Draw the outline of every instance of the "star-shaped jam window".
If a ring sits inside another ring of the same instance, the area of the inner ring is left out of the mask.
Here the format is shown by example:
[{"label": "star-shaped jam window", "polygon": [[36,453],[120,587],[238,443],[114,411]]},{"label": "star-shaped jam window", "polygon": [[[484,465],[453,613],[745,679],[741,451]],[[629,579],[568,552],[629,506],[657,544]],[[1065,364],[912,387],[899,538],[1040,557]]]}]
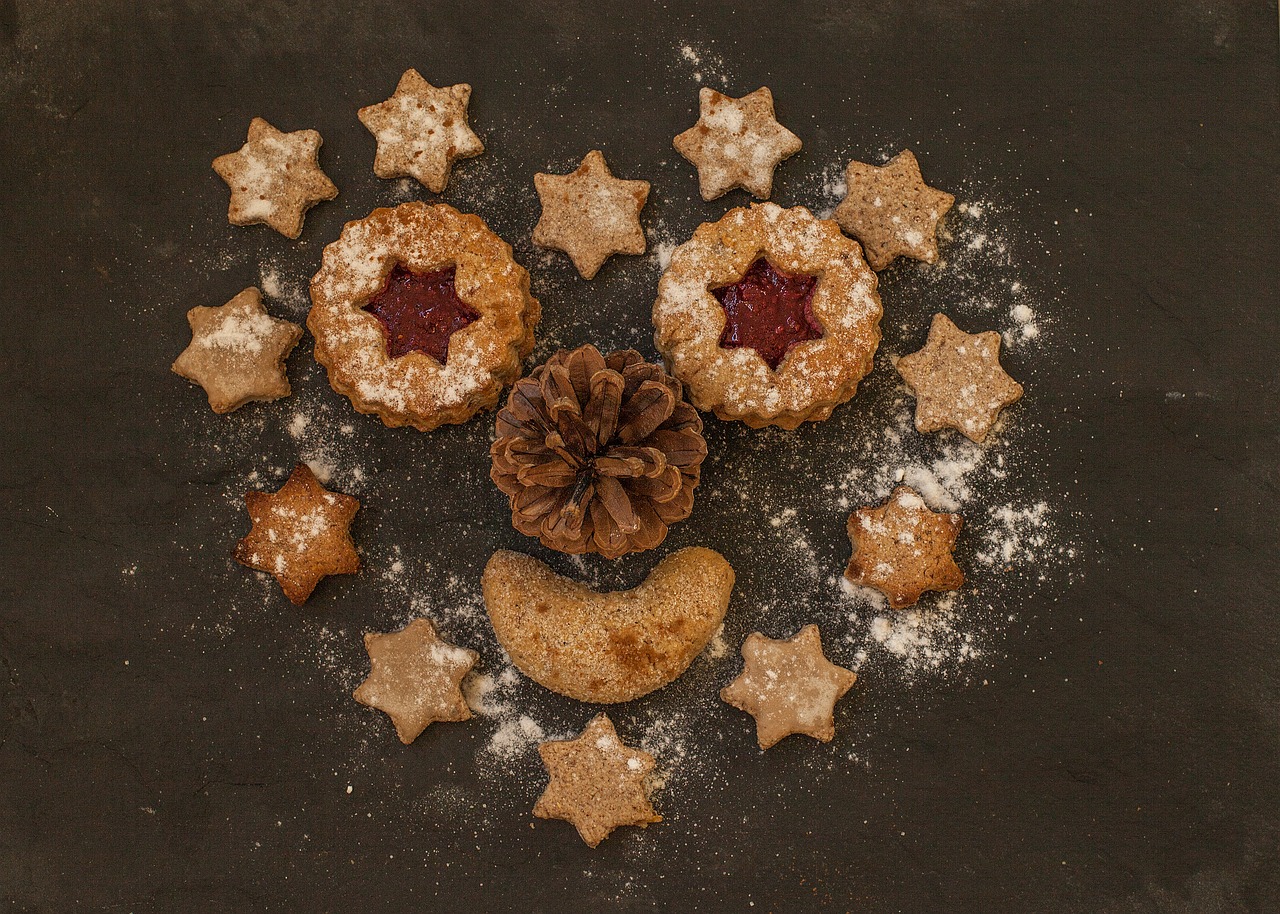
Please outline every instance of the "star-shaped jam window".
[{"label": "star-shaped jam window", "polygon": [[425,618],[418,618],[397,633],[366,633],[364,642],[370,661],[370,674],[352,694],[359,703],[384,712],[391,718],[400,741],[410,745],[431,723],[439,721],[454,722],[468,720],[472,714],[459,685],[480,657],[477,652],[450,644],[439,637],[433,624]]},{"label": "star-shaped jam window", "polygon": [[766,86],[740,98],[733,98],[709,88],[700,89],[700,118],[694,126],[675,137],[674,144],[677,151],[698,168],[701,197],[707,202],[741,186],[760,199],[770,198],[774,171],[778,164],[801,149],[801,140],[777,121],[771,92]]},{"label": "star-shaped jam window", "polygon": [[1023,387],[1007,374],[999,363],[1000,336],[995,330],[971,335],[961,330],[940,312],[933,317],[927,341],[921,350],[898,359],[896,367],[916,399],[915,426],[920,433],[928,433],[945,428],[955,429],[978,444],[984,441],[1003,408],[1019,400],[1023,394]]},{"label": "star-shaped jam window", "polygon": [[274,400],[291,395],[291,389],[285,370],[285,360],[302,336],[302,327],[291,322],[270,317],[264,308],[259,290],[250,286],[220,307],[198,306],[188,311],[187,317],[192,333],[192,341],[171,366],[175,373],[203,387],[207,394],[210,407],[218,414],[230,412],[249,402]]},{"label": "star-shaped jam window", "polygon": [[855,161],[849,163],[846,172],[847,194],[832,216],[844,231],[862,242],[869,266],[878,271],[885,268],[900,254],[930,263],[938,260],[937,226],[955,201],[953,195],[924,184],[916,157],[910,150],[904,150],[882,167]]},{"label": "star-shaped jam window", "polygon": [[287,597],[296,605],[304,604],[320,580],[329,575],[355,573],[361,564],[348,528],[361,504],[356,498],[324,489],[308,466],[301,463],[296,466],[286,483],[275,493],[256,491],[246,493],[245,498],[252,525],[250,532],[235,546],[234,558],[246,566],[272,574],[278,581]]},{"label": "star-shaped jam window", "polygon": [[384,287],[362,308],[378,319],[386,335],[388,355],[394,359],[415,351],[424,353],[443,365],[447,362],[450,340],[453,334],[479,319],[480,315],[457,295],[455,266],[419,274],[398,263],[388,276]]},{"label": "star-shaped jam window", "polygon": [[856,674],[829,661],[824,654],[818,627],[810,623],[789,639],[770,639],[757,632],[750,634],[743,645],[744,667],[742,673],[719,693],[725,702],[755,717],[759,748],[766,750],[788,735],[803,734],[828,743],[834,736],[834,704],[855,684]]},{"label": "star-shaped jam window", "polygon": [[264,223],[290,239],[300,237],[305,212],[316,203],[335,198],[339,191],[319,167],[318,151],[323,139],[315,129],[286,133],[278,130],[262,118],[255,117],[251,122],[246,143],[236,152],[220,156],[213,161],[213,169],[230,186],[231,194],[228,215],[230,223],[241,226]]},{"label": "star-shaped jam window", "polygon": [[577,739],[543,742],[538,750],[550,777],[550,782],[534,806],[534,815],[541,818],[566,820],[575,826],[584,842],[594,848],[618,826],[633,825],[642,827],[661,821],[650,802],[645,779],[655,766],[654,758],[644,751],[623,745],[606,713],[594,717]]},{"label": "star-shaped jam window", "polygon": [[961,515],[931,511],[917,491],[901,485],[880,506],[859,508],[850,515],[846,527],[854,551],[845,571],[845,577],[851,584],[873,588],[884,594],[891,608],[901,609],[915,604],[925,591],[952,591],[964,585],[964,575],[953,559],[952,550],[964,523]]},{"label": "star-shaped jam window", "polygon": [[583,279],[592,279],[609,256],[616,253],[643,254],[646,249],[646,239],[638,217],[647,200],[650,184],[646,181],[617,179],[612,174],[601,151],[593,150],[584,157],[577,169],[568,175],[535,174],[535,185],[542,204],[542,213],[532,237],[535,244],[567,253]]},{"label": "star-shaped jam window", "polygon": [[724,348],[754,348],[771,368],[776,370],[792,347],[801,342],[821,338],[825,330],[812,311],[812,299],[818,277],[785,273],[774,268],[767,258],[761,257],[754,261],[739,281],[710,290],[725,312],[725,324],[718,344]]},{"label": "star-shaped jam window", "polygon": [[476,156],[484,151],[484,145],[468,125],[468,109],[471,85],[463,84],[437,88],[428,83],[415,69],[408,69],[401,77],[392,98],[358,110],[358,117],[378,141],[373,170],[379,178],[413,177],[435,194],[444,192],[455,160]]}]

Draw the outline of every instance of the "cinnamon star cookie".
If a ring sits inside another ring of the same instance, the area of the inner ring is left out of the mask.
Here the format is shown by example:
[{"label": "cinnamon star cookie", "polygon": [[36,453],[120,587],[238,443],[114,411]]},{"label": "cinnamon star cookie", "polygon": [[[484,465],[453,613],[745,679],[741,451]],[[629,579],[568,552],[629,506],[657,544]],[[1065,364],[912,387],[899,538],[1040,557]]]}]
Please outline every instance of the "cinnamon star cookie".
[{"label": "cinnamon star cookie", "polygon": [[674,138],[674,148],[698,168],[701,197],[708,202],[735,188],[742,187],[760,199],[770,197],[774,171],[778,164],[801,149],[801,140],[776,120],[772,94],[766,86],[736,100],[708,87],[700,90],[700,116],[697,124]]},{"label": "cinnamon star cookie", "polygon": [[651,186],[647,181],[617,179],[612,175],[601,152],[594,149],[586,155],[577,169],[569,175],[535,174],[535,183],[542,205],[542,215],[532,235],[534,244],[566,252],[584,279],[592,279],[609,256],[614,253],[641,254],[646,251],[646,240],[638,216],[646,201]]},{"label": "cinnamon star cookie", "polygon": [[259,290],[251,286],[220,307],[199,306],[188,311],[187,317],[192,333],[191,342],[172,365],[173,372],[204,387],[212,410],[220,414],[230,412],[251,401],[268,401],[290,396],[291,390],[283,362],[302,337],[302,327],[291,322],[270,317],[264,308]]},{"label": "cinnamon star cookie", "polygon": [[916,157],[910,150],[903,150],[882,168],[855,161],[849,163],[846,172],[847,194],[832,215],[842,229],[859,240],[865,249],[868,263],[877,271],[886,267],[900,254],[929,263],[937,262],[937,226],[954,202],[954,196],[924,184]]},{"label": "cinnamon star cookie", "polygon": [[952,557],[955,541],[964,524],[961,515],[932,512],[918,493],[909,487],[899,486],[881,506],[859,508],[850,515],[846,527],[854,551],[845,572],[845,578],[852,584],[872,587],[885,595],[892,608],[899,609],[914,605],[925,591],[947,591],[959,589],[964,582],[964,576]]},{"label": "cinnamon star cookie", "polygon": [[323,139],[317,131],[308,129],[284,134],[262,118],[255,117],[251,122],[246,143],[236,152],[220,156],[213,161],[213,168],[232,190],[227,218],[233,224],[242,226],[264,223],[290,239],[300,237],[305,212],[316,203],[335,198],[339,191],[319,167],[318,151]]}]

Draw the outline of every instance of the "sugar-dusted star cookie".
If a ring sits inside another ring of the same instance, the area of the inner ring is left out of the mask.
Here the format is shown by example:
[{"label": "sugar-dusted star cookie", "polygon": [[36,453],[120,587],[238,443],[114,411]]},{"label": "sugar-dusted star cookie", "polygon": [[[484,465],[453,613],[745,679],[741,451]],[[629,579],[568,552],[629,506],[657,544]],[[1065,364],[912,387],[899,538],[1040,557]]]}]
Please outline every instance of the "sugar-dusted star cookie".
[{"label": "sugar-dusted star cookie", "polygon": [[818,627],[810,623],[789,639],[773,640],[756,631],[748,636],[742,647],[744,666],[742,673],[719,693],[723,701],[754,716],[756,720],[758,744],[763,751],[790,734],[805,734],[826,743],[834,737],[834,704],[855,684],[856,674],[827,660],[823,651]]},{"label": "sugar-dusted star cookie", "polygon": [[213,168],[231,189],[228,217],[232,224],[243,226],[264,223],[290,239],[296,239],[301,233],[305,212],[315,204],[336,197],[339,191],[321,169],[318,162],[318,151],[323,139],[316,130],[303,130],[287,133],[278,130],[262,118],[255,117],[250,124],[247,141],[239,151],[220,156],[213,161]]},{"label": "sugar-dusted star cookie", "polygon": [[567,253],[584,279],[592,279],[608,257],[613,253],[642,254],[646,249],[646,239],[638,216],[646,202],[650,187],[647,181],[617,179],[612,175],[601,152],[594,149],[586,155],[577,169],[568,175],[536,174],[534,181],[542,204],[542,215],[532,235],[535,244]]},{"label": "sugar-dusted star cookie", "polygon": [[700,89],[700,118],[694,126],[674,138],[674,145],[677,151],[696,166],[699,173],[700,191],[704,200],[712,200],[737,187],[744,188],[757,197],[765,200],[770,196],[774,171],[778,163],[801,150],[801,140],[776,120],[771,92],[766,86],[736,100],[710,88]]},{"label": "sugar-dusted star cookie", "polygon": [[893,609],[900,609],[914,604],[925,591],[947,591],[959,589],[965,577],[951,556],[955,541],[963,525],[961,515],[932,512],[918,493],[908,487],[900,486],[880,506],[859,508],[850,515],[846,527],[854,551],[845,572],[846,579],[852,584],[871,587],[883,593]]},{"label": "sugar-dusted star cookie", "polygon": [[934,314],[926,344],[921,350],[898,359],[896,367],[916,399],[915,426],[923,434],[951,427],[979,444],[983,442],[1002,409],[1020,399],[1023,394],[1023,387],[1005,372],[999,362],[1000,336],[995,330],[970,335],[961,330],[942,313]]},{"label": "sugar-dusted star cookie", "polygon": [[954,196],[924,184],[916,157],[910,150],[904,150],[882,167],[851,161],[846,170],[847,194],[834,213],[834,219],[845,232],[857,238],[863,245],[869,265],[878,271],[886,267],[900,254],[929,263],[937,262],[937,226],[954,202]]},{"label": "sugar-dusted star cookie", "polygon": [[269,401],[289,396],[291,392],[285,369],[285,360],[302,336],[302,327],[291,322],[270,317],[264,308],[259,290],[251,286],[220,307],[198,306],[188,311],[187,317],[192,333],[192,341],[172,365],[173,372],[204,387],[212,410],[220,414],[230,412],[251,401]]},{"label": "sugar-dusted star cookie", "polygon": [[642,827],[661,821],[650,802],[645,782],[646,776],[656,766],[653,757],[644,751],[626,746],[620,741],[608,716],[602,712],[592,720],[576,739],[542,742],[538,750],[550,777],[550,782],[534,806],[534,815],[541,818],[566,820],[574,825],[585,842],[594,848],[618,826],[635,825]]},{"label": "sugar-dusted star cookie", "polygon": [[391,718],[399,738],[405,744],[410,744],[434,721],[463,721],[470,718],[471,711],[461,692],[460,683],[479,659],[478,652],[449,644],[439,637],[432,623],[420,617],[401,630],[393,633],[365,633],[364,643],[370,659],[371,673],[352,694],[359,703],[384,712]]},{"label": "sugar-dusted star cookie", "polygon": [[323,576],[356,573],[360,563],[348,528],[361,503],[356,498],[326,490],[307,465],[299,463],[283,487],[274,493],[255,491],[246,493],[245,498],[252,525],[250,532],[235,546],[234,558],[246,566],[272,574],[280,584],[286,596],[296,605],[303,605]]},{"label": "sugar-dusted star cookie", "polygon": [[359,109],[358,117],[378,141],[373,170],[379,178],[413,177],[434,193],[442,193],[447,183],[455,160],[476,156],[484,151],[484,145],[468,125],[468,107],[472,86],[463,84],[437,88],[428,83],[415,69],[408,69],[401,77],[391,99]]}]

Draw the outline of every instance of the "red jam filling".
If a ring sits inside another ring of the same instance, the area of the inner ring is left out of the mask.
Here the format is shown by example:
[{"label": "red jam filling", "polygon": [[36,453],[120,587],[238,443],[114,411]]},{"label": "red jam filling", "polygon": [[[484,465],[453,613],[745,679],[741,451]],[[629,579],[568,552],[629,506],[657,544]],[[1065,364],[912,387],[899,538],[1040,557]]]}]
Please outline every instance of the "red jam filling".
[{"label": "red jam filling", "polygon": [[719,345],[724,348],[750,347],[756,350],[772,370],[776,370],[792,346],[804,341],[822,338],[824,329],[812,313],[812,301],[817,276],[797,275],[778,271],[762,256],[754,262],[738,282],[711,290],[725,311],[726,319]]},{"label": "red jam filling", "polygon": [[480,315],[458,297],[455,285],[456,267],[418,274],[397,263],[388,277],[385,286],[362,308],[377,318],[385,330],[388,355],[394,359],[413,351],[423,352],[443,365],[447,362],[449,342],[452,334],[479,319]]}]

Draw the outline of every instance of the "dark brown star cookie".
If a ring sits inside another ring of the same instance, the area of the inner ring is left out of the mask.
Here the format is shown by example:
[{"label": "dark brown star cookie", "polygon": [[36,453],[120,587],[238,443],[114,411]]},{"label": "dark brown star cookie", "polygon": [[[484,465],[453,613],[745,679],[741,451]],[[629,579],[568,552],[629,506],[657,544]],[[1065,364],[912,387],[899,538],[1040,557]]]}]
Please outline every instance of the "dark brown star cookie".
[{"label": "dark brown star cookie", "polygon": [[953,195],[925,185],[914,153],[905,149],[882,167],[855,161],[849,163],[846,172],[847,194],[832,216],[845,232],[857,238],[863,245],[868,263],[877,271],[886,268],[897,256],[904,255],[932,264],[938,259],[937,226],[955,201]]},{"label": "dark brown star cookie", "polygon": [[965,577],[952,558],[952,550],[963,523],[961,515],[932,512],[918,493],[908,487],[899,486],[881,506],[858,508],[848,519],[847,530],[854,550],[844,575],[852,584],[871,587],[885,594],[892,609],[900,609],[914,604],[925,591],[946,591],[959,589]]}]

